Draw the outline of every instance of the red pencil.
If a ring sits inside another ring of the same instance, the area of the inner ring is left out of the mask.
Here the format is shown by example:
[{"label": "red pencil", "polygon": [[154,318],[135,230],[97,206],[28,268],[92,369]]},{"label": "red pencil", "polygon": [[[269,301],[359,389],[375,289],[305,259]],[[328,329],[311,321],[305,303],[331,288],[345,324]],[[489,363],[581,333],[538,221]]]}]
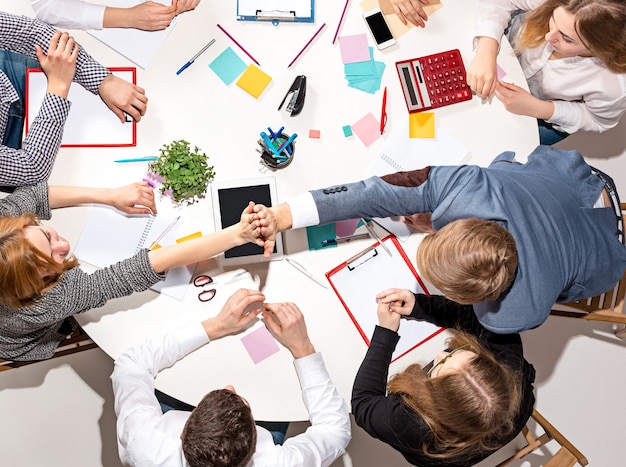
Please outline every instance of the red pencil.
[{"label": "red pencil", "polygon": [[293,60],[289,63],[288,68],[295,62],[316,37],[321,31],[325,26],[324,22],[321,26],[315,33],[311,38],[300,51]]},{"label": "red pencil", "polygon": [[259,62],[244,48],[219,24],[217,24],[217,27],[229,37],[250,59],[259,66],[260,66]]}]

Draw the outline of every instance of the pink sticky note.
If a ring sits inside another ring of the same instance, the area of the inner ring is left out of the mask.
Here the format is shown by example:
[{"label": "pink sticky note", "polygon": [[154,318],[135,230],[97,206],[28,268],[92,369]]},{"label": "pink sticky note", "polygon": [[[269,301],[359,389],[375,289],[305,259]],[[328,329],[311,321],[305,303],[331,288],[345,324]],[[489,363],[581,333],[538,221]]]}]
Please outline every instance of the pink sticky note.
[{"label": "pink sticky note", "polygon": [[321,135],[321,131],[319,130],[313,129],[309,129],[309,138],[319,139]]},{"label": "pink sticky note", "polygon": [[278,345],[267,329],[264,326],[242,337],[241,340],[253,361],[256,364],[267,358],[280,350]]},{"label": "pink sticky note", "polygon": [[499,64],[496,64],[497,68],[497,76],[498,80],[500,80],[505,76],[507,75],[506,71],[502,68],[501,68]]},{"label": "pink sticky note", "polygon": [[344,237],[348,236],[353,235],[361,219],[351,219],[349,220],[339,221],[335,222],[335,231],[337,237]]},{"label": "pink sticky note", "polygon": [[380,126],[378,121],[374,115],[371,112],[354,124],[351,127],[353,131],[361,140],[365,146],[368,146],[374,141],[380,137]]},{"label": "pink sticky note", "polygon": [[370,52],[366,34],[358,34],[354,35],[343,36],[339,37],[339,43],[342,62],[344,64],[367,61],[370,61]]}]

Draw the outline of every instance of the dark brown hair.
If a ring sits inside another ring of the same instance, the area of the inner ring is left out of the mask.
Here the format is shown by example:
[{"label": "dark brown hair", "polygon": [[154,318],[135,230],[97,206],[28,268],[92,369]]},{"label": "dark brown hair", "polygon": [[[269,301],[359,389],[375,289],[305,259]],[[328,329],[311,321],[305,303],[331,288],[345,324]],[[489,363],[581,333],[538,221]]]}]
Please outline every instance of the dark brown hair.
[{"label": "dark brown hair", "polygon": [[226,389],[220,389],[208,393],[192,413],[185,425],[182,435],[182,447],[185,458],[191,467],[234,467],[245,466],[251,459],[256,446],[256,429],[255,422],[249,407],[239,395]]}]

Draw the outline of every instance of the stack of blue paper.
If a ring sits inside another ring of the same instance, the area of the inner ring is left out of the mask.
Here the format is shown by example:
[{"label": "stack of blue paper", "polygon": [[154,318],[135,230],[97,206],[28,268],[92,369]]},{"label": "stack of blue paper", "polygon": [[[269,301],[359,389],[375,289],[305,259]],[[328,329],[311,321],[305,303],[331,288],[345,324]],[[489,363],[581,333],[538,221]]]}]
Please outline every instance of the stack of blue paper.
[{"label": "stack of blue paper", "polygon": [[369,47],[370,60],[367,61],[344,64],[345,76],[348,82],[348,86],[373,94],[381,87],[382,76],[385,68],[385,63],[381,62],[375,61],[373,57],[373,47]]}]

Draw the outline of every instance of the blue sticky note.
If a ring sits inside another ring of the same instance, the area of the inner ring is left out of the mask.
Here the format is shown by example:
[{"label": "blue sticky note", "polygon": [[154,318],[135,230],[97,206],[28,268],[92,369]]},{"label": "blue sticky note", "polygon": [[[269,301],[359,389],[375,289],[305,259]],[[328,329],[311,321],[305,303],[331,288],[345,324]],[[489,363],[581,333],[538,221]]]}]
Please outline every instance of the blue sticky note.
[{"label": "blue sticky note", "polygon": [[222,53],[209,64],[209,66],[226,85],[229,85],[248,68],[247,67],[246,63],[233,51],[231,47],[227,47]]}]

